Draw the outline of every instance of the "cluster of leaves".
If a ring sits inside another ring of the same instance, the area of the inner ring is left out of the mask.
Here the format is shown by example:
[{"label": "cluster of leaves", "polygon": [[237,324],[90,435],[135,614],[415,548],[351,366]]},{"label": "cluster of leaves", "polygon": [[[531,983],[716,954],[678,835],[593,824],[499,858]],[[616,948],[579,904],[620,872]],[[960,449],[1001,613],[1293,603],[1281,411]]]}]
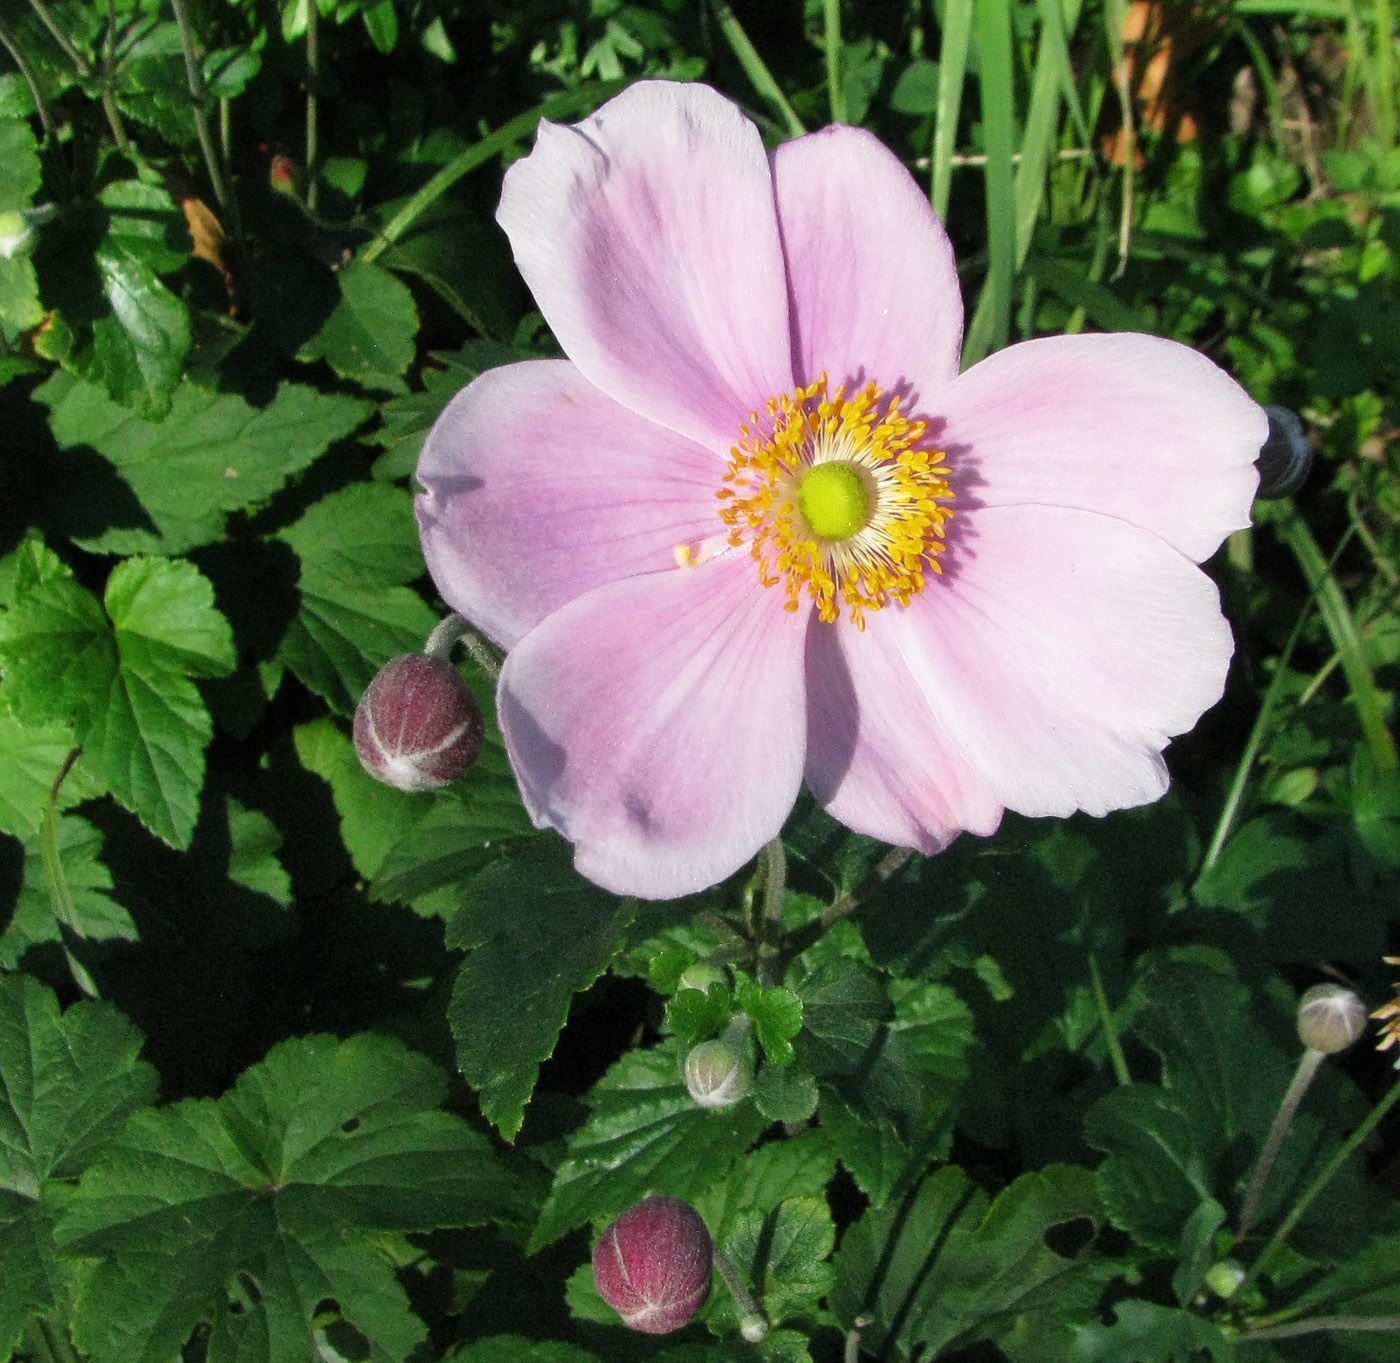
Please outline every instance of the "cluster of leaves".
[{"label": "cluster of leaves", "polygon": [[[1187,138],[1178,108],[1144,89],[1125,128],[1119,90],[1134,67],[1114,3],[770,4],[542,0],[241,0],[192,12],[185,0],[0,0],[0,350],[0,880],[0,1359],[450,1360],[454,1363],[982,1358],[1071,1363],[1389,1359],[1400,1308],[1393,1170],[1351,1148],[1390,1080],[1370,1049],[1327,1064],[1282,1143],[1248,1235],[1240,1209],[1300,1052],[1291,1021],[1298,991],[1328,972],[1382,1003],[1400,873],[1400,784],[1389,687],[1400,655],[1397,406],[1400,188],[1390,38],[1349,8],[1354,65],[1334,70],[1339,23],[1284,0],[1238,7],[1141,5],[1148,18],[1194,8],[1195,27],[1168,33],[1202,97]],[[413,524],[411,471],[425,432],[452,394],[485,367],[551,350],[490,221],[503,164],[524,150],[540,117],[574,118],[638,75],[714,80],[776,140],[836,116],[872,127],[928,181],[967,264],[970,358],[1015,337],[1092,326],[1148,330],[1202,345],[1260,398],[1302,411],[1321,457],[1300,503],[1263,510],[1216,566],[1240,649],[1228,699],[1175,753],[1172,796],[1100,822],[1007,823],[996,837],[902,863],[804,804],[759,871],[675,905],[618,900],[579,879],[564,845],[525,817],[494,721],[489,676],[465,666],[488,720],[481,761],[445,791],[402,795],[363,773],[348,736],[354,703],[385,660],[420,646],[439,618]],[[740,1342],[740,1307],[721,1287],[679,1343],[627,1336],[586,1269],[588,1236],[650,1192],[692,1201],[772,1323],[762,1342]],[[684,1084],[684,1056],[740,1024],[756,1063],[752,1091],[728,1108],[700,1108]]]}]

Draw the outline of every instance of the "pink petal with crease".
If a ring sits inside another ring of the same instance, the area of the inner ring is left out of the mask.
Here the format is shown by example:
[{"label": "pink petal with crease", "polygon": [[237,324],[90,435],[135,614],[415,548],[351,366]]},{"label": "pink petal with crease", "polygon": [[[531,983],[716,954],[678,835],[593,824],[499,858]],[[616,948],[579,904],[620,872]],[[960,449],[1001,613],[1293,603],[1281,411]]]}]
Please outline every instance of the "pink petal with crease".
[{"label": "pink petal with crease", "polygon": [[999,825],[1003,806],[947,736],[943,721],[919,687],[902,655],[897,607],[870,614],[863,635],[846,621],[832,624],[813,622],[807,643],[809,735],[806,779],[814,794],[833,817],[858,832],[932,855],[944,849],[962,830],[989,836]]},{"label": "pink petal with crease", "polygon": [[593,588],[618,579],[675,567],[675,549],[722,536],[715,495],[724,467],[712,452],[628,412],[591,386],[567,360],[523,362],[486,372],[454,398],[426,440],[416,475],[426,492],[415,501],[428,568],[445,600],[503,646],[510,647],[552,611]]},{"label": "pink petal with crease", "polygon": [[704,86],[641,81],[575,127],[541,124],[535,150],[507,172],[497,218],[510,237],[518,266],[563,349],[592,383],[632,410],[726,455],[749,413],[792,386],[786,284],[768,163],[757,129],[731,102]]},{"label": "pink petal with crease", "polygon": [[540,826],[552,826],[576,845],[576,868],[605,889],[652,898],[670,898],[702,890],[737,870],[780,830],[800,787],[804,746],[803,613],[785,613],[782,593],[759,588],[751,558],[733,552],[696,568],[618,582],[595,590],[551,615],[518,643],[505,661],[498,698],[500,720],[527,809]]},{"label": "pink petal with crease", "polygon": [[783,144],[771,154],[779,224],[788,270],[795,368],[804,385],[826,371],[831,384],[873,381],[888,391],[910,391],[924,400],[958,375],[963,317],[962,300],[951,244],[928,199],[901,163],[875,136],[861,129],[835,126]]},{"label": "pink petal with crease", "polygon": [[1018,344],[988,357],[958,378],[937,399],[931,438],[950,453],[960,494],[987,507],[1032,504],[1080,508],[1119,517],[1156,534],[1198,562],[1210,556],[1229,532],[1247,526],[1258,475],[1253,465],[1268,431],[1265,414],[1232,379],[1205,357],[1175,342],[1136,333],[1052,337]]},{"label": "pink petal with crease", "polygon": [[891,620],[899,650],[930,708],[941,716],[947,736],[1003,805],[1025,815],[1067,815],[1078,809],[1095,815],[1152,801],[1165,792],[1168,776],[1160,754],[1171,736],[1187,731],[1222,692],[1233,644],[1211,579],[1162,540],[1121,520],[1067,508],[981,508],[963,529],[946,574]]}]

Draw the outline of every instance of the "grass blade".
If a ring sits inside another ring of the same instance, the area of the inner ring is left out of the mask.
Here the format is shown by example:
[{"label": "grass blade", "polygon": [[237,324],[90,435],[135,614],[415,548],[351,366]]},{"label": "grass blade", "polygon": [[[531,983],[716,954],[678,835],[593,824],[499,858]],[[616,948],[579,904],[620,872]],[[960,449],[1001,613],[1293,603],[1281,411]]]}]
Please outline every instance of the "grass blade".
[{"label": "grass blade", "polygon": [[973,5],[967,0],[954,0],[946,7],[939,60],[936,126],[932,152],[931,183],[931,202],[940,218],[946,219],[951,181],[952,158],[955,151],[960,108],[970,46]]}]

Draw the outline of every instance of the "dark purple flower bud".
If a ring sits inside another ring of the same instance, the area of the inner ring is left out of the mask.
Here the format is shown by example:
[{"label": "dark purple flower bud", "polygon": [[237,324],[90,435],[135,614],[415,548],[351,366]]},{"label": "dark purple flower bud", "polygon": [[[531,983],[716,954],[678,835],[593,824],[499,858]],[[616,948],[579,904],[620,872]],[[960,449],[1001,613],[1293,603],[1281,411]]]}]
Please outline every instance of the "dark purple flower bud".
[{"label": "dark purple flower bud", "polygon": [[1302,486],[1310,471],[1313,458],[1312,447],[1298,415],[1288,408],[1273,405],[1264,407],[1268,420],[1268,436],[1255,462],[1261,476],[1256,496],[1262,499],[1276,499],[1290,496]]},{"label": "dark purple flower bud", "polygon": [[711,1288],[714,1244],[702,1218],[688,1203],[673,1197],[651,1196],[621,1215],[604,1233],[593,1250],[592,1263],[599,1292],[629,1328],[652,1334],[666,1334],[690,1322],[706,1302]]},{"label": "dark purple flower bud", "polygon": [[402,791],[414,792],[435,789],[455,780],[475,762],[482,745],[484,723],[478,704],[460,674],[448,662],[425,654],[405,654],[390,660],[372,681],[356,709],[353,731],[355,747],[363,767],[375,778]]}]

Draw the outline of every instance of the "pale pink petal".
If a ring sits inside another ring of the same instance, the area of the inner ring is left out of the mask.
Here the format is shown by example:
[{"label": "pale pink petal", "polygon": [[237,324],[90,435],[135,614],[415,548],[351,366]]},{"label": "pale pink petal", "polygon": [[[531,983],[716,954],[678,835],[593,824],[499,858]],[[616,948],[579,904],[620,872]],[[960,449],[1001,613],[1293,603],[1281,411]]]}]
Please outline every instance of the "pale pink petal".
[{"label": "pale pink petal", "polygon": [[1029,341],[995,353],[966,372],[938,396],[930,438],[950,453],[964,500],[991,506],[1035,504],[1079,508],[1118,517],[1155,533],[1198,562],[1210,556],[1229,532],[1247,526],[1258,475],[1253,465],[1268,431],[1265,414],[1232,379],[1205,357],[1176,342],[1130,333],[1055,337]]},{"label": "pale pink petal", "polygon": [[723,537],[716,496],[725,467],[710,451],[630,413],[592,387],[567,360],[522,362],[486,372],[455,397],[431,431],[420,458],[416,477],[426,490],[415,502],[427,566],[445,600],[500,644],[508,648],[552,611],[592,588],[620,578],[676,567],[676,546],[694,546]]},{"label": "pale pink petal", "polygon": [[749,413],[792,386],[786,284],[768,163],[757,128],[729,101],[704,86],[641,81],[575,127],[541,124],[535,150],[507,172],[497,218],[510,238],[518,267],[564,350],[594,385],[640,414],[727,455]]},{"label": "pale pink petal", "polygon": [[858,832],[932,855],[942,850],[962,830],[989,836],[999,824],[1003,806],[947,736],[942,720],[912,676],[902,653],[897,607],[869,614],[863,634],[844,620],[830,625],[815,619],[810,627],[807,652],[809,731],[806,779],[814,794],[833,817]]},{"label": "pale pink petal", "polygon": [[950,241],[926,196],[894,154],[868,131],[835,125],[784,144],[771,154],[780,231],[788,268],[794,362],[801,383],[826,372],[832,385],[872,380],[887,390],[901,390],[925,400],[958,373],[963,317],[961,294]]},{"label": "pale pink petal", "polygon": [[695,568],[617,582],[591,592],[551,615],[520,641],[507,658],[499,688],[499,715],[526,806],[538,825],[553,827],[575,844],[578,871],[613,892],[665,899],[705,889],[738,869],[779,832],[800,787],[805,739],[803,656],[804,613],[785,613],[781,591],[762,589],[750,556],[735,551]]},{"label": "pale pink petal", "polygon": [[1233,645],[1212,581],[1181,554],[1150,533],[1108,516],[1055,507],[1002,507],[979,509],[963,523],[944,578],[932,580],[906,611],[889,606],[900,653],[947,736],[1000,802],[1021,814],[1066,816],[1077,809],[1096,814],[1153,801],[1166,790],[1167,773],[1160,755],[1170,736],[1187,731],[1222,692]]}]

